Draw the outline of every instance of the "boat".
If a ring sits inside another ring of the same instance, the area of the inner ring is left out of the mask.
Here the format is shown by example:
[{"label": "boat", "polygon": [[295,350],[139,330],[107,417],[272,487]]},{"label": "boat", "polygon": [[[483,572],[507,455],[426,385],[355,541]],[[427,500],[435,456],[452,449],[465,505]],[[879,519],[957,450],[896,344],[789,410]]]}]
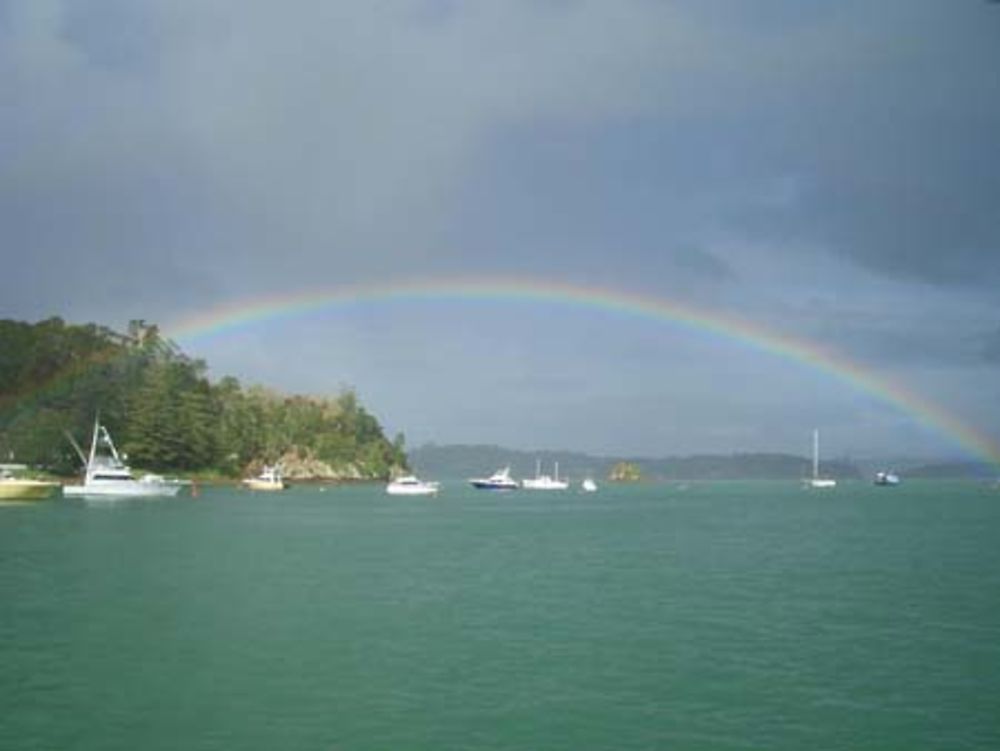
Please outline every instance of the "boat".
[{"label": "boat", "polygon": [[475,478],[468,480],[476,489],[494,490],[503,491],[514,490],[520,487],[519,483],[510,476],[510,466],[498,470],[487,478]]},{"label": "boat", "polygon": [[813,464],[812,477],[808,482],[809,487],[818,489],[825,488],[831,488],[836,486],[836,480],[832,478],[824,478],[819,475],[819,431],[814,429],[813,438]]},{"label": "boat", "polygon": [[0,501],[15,500],[42,500],[50,498],[58,494],[62,485],[57,482],[14,477],[7,469],[1,469],[0,474]]},{"label": "boat", "polygon": [[524,489],[539,490],[564,490],[569,488],[569,482],[558,478],[558,461],[554,465],[555,477],[541,474],[541,464],[540,461],[536,464],[536,477],[523,480],[521,484]]},{"label": "boat", "polygon": [[583,480],[581,484],[581,490],[585,492],[597,492],[597,487],[596,483],[593,479],[588,477]]},{"label": "boat", "polygon": [[412,475],[405,475],[397,478],[386,485],[386,492],[391,495],[402,495],[413,496],[436,495],[439,489],[439,483],[421,480]]},{"label": "boat", "polygon": [[898,474],[890,471],[878,471],[875,476],[874,481],[874,485],[885,486],[894,486],[900,484],[901,480]]},{"label": "boat", "polygon": [[145,474],[136,479],[130,467],[124,463],[125,455],[120,455],[107,429],[96,417],[89,454],[85,455],[73,439],[69,437],[84,464],[84,479],[81,485],[68,485],[63,488],[63,494],[68,497],[99,497],[106,498],[175,496],[187,483],[181,480],[169,479],[157,474]]},{"label": "boat", "polygon": [[244,479],[242,483],[247,489],[258,491],[278,491],[286,489],[287,485],[284,481],[279,467],[265,465],[258,476]]}]

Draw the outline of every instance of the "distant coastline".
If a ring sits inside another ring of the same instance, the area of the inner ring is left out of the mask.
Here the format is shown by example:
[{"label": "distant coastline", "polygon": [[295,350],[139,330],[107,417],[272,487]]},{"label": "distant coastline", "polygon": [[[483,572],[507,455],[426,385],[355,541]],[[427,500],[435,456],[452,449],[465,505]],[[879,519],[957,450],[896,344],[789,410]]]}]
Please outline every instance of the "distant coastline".
[{"label": "distant coastline", "polygon": [[[544,464],[559,463],[560,473],[572,479],[588,476],[607,479],[616,465],[625,462],[636,465],[640,469],[642,481],[697,480],[776,480],[801,479],[811,472],[811,457],[789,454],[757,452],[658,457],[602,456],[570,451],[546,450],[532,451],[480,444],[456,444],[442,445],[430,443],[408,450],[409,463],[420,475],[456,479],[476,476],[493,467],[510,465],[515,477],[533,476],[536,461]],[[953,461],[932,461],[916,458],[895,458],[890,461],[839,459],[824,460],[824,473],[839,479],[868,480],[876,471],[889,467],[911,479],[988,479],[997,477],[998,469],[985,463]]]}]

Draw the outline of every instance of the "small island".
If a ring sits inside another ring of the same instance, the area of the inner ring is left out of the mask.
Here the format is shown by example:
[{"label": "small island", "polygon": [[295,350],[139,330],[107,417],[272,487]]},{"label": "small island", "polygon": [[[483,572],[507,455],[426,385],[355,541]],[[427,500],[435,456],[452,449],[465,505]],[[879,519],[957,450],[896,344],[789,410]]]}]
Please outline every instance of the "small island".
[{"label": "small island", "polygon": [[609,474],[608,479],[613,482],[639,482],[642,478],[640,467],[635,462],[621,461],[613,466]]}]

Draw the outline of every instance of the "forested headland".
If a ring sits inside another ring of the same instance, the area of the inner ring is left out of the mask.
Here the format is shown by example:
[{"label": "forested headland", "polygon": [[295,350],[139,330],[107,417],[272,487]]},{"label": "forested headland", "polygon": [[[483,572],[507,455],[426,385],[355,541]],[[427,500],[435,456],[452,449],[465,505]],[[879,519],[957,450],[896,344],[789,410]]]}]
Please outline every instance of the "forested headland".
[{"label": "forested headland", "polygon": [[354,391],[347,388],[330,397],[286,395],[258,386],[245,386],[232,376],[210,381],[206,362],[187,356],[154,325],[133,320],[124,334],[96,324],[72,325],[57,317],[34,323],[0,320],[0,459],[39,467],[58,475],[69,476],[80,470],[80,461],[66,436],[67,432],[83,443],[88,443],[97,413],[133,466],[155,471],[235,478],[253,472],[263,464],[281,463],[288,477],[344,480],[382,479],[407,466],[402,434],[388,441],[377,419],[364,409]]}]

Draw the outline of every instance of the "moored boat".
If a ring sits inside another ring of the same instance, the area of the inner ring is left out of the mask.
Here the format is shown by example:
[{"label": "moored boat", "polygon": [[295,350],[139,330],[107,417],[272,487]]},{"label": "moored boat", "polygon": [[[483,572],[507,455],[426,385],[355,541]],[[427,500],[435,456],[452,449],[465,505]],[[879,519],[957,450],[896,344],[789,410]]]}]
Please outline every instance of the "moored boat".
[{"label": "moored boat", "polygon": [[585,492],[597,492],[597,487],[596,483],[593,479],[588,477],[583,480],[581,484],[581,490]]},{"label": "moored boat", "polygon": [[258,476],[244,479],[242,483],[247,489],[258,491],[277,491],[284,490],[287,486],[284,480],[279,467],[275,466],[264,466]]},{"label": "moored boat", "polygon": [[510,476],[510,466],[498,470],[487,478],[473,478],[468,481],[477,489],[506,491],[516,489],[520,487],[519,483]]},{"label": "moored boat", "polygon": [[169,479],[153,474],[146,474],[137,479],[122,459],[126,458],[119,453],[106,428],[96,417],[89,454],[85,456],[75,441],[71,441],[84,463],[84,476],[82,484],[64,486],[63,494],[68,497],[99,497],[108,498],[174,496],[188,483],[180,480]]},{"label": "moored boat", "polygon": [[875,474],[874,483],[875,485],[884,486],[894,486],[900,484],[901,480],[898,474],[890,471],[880,471]]},{"label": "moored boat", "polygon": [[389,483],[386,488],[386,492],[391,495],[423,496],[428,495],[436,495],[439,489],[439,483],[421,480],[412,475],[405,475],[397,478]]},{"label": "moored boat", "polygon": [[6,470],[0,470],[0,501],[13,500],[43,500],[56,496],[62,490],[59,482],[47,481],[15,477]]},{"label": "moored boat", "polygon": [[835,487],[837,483],[835,479],[821,477],[819,471],[819,431],[814,429],[813,442],[813,453],[812,478],[806,482],[809,488],[820,489]]},{"label": "moored boat", "polygon": [[558,474],[558,461],[554,465],[554,477],[541,473],[541,465],[539,461],[536,465],[536,476],[533,478],[527,478],[522,481],[521,485],[524,489],[539,490],[566,490],[569,486],[569,482],[565,480],[560,480]]}]

